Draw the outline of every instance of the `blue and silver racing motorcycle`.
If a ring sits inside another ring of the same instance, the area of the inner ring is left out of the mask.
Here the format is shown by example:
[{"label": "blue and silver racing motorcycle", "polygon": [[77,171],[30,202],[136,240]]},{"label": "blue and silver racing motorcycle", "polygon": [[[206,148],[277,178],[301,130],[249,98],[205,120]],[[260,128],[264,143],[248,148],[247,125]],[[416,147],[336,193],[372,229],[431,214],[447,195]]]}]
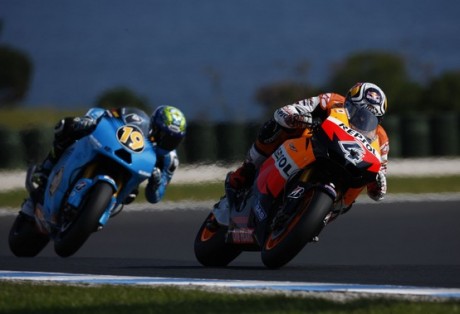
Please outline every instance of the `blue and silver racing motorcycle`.
[{"label": "blue and silver racing motorcycle", "polygon": [[[149,140],[149,118],[143,111],[131,108],[124,110],[106,110],[97,108],[91,110],[86,114],[98,120],[96,128],[88,135],[78,140],[67,149],[53,169],[48,179],[45,191],[43,204],[36,203],[34,211],[34,217],[19,213],[11,229],[9,236],[10,249],[16,256],[32,257],[38,254],[50,240],[54,241],[55,252],[62,257],[68,257],[77,252],[93,232],[102,229],[110,218],[119,213],[123,207],[123,202],[131,192],[137,188],[139,184],[149,178],[156,163],[155,149]],[[35,168],[30,167],[26,180],[26,187],[30,194],[34,188],[30,178]]]}]

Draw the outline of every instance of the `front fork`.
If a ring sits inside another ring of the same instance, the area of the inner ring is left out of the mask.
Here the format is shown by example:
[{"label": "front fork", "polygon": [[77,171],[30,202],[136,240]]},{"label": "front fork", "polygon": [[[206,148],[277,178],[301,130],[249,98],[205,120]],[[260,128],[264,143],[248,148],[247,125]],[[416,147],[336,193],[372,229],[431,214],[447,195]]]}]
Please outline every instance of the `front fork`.
[{"label": "front fork", "polygon": [[100,217],[99,224],[102,228],[106,224],[112,213],[114,209],[117,202],[117,195],[122,186],[122,182],[117,182],[111,177],[107,175],[95,175],[95,170],[98,164],[94,163],[88,166],[85,170],[81,179],[79,179],[73,187],[68,197],[67,201],[67,205],[65,211],[71,211],[75,210],[79,208],[83,202],[85,197],[92,187],[98,182],[103,181],[109,183],[113,188],[115,192],[112,197],[111,202],[109,203],[102,216]]},{"label": "front fork", "polygon": [[315,168],[308,168],[304,170],[303,171],[298,180],[298,182],[302,182],[305,185],[312,187],[318,187],[328,194],[333,200],[334,204],[342,199],[342,194],[340,190],[333,182],[317,183],[310,183],[315,181],[313,177]]},{"label": "front fork", "polygon": [[[359,195],[363,188],[355,189],[347,189],[343,187],[337,186],[332,182],[329,183],[323,183],[319,184],[322,190],[329,194],[333,200],[333,204],[330,212],[325,218],[324,222],[324,226],[336,219],[340,215],[345,213],[350,210],[354,202],[355,198]],[[304,170],[299,180],[306,183],[310,181],[312,177],[313,169],[312,168]]]},{"label": "front fork", "polygon": [[333,201],[330,212],[325,218],[323,227],[340,214],[341,210],[337,210],[337,208],[342,208],[342,197],[343,193],[336,186],[333,182],[322,183],[324,182],[312,183],[315,182],[315,168],[311,167],[303,170],[290,191],[288,195],[285,196],[283,210],[279,211],[273,221],[272,229],[277,225],[282,224],[291,217],[299,209],[299,205],[305,196],[306,193],[312,189],[319,189],[329,195]]}]

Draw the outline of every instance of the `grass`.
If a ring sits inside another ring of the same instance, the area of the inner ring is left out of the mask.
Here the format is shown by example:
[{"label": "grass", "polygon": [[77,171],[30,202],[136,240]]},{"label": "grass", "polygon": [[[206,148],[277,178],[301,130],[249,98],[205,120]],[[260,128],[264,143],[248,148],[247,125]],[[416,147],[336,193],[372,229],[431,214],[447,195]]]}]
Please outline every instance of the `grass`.
[{"label": "grass", "polygon": [[454,175],[450,176],[430,177],[388,177],[388,193],[435,193],[456,192],[460,192],[460,175]]},{"label": "grass", "polygon": [[0,282],[0,313],[12,313],[16,314],[25,313],[43,314],[60,313],[73,314],[96,313],[100,314],[149,313],[185,313],[189,314],[198,313],[262,313],[266,314],[275,313],[364,313],[387,314],[402,313],[406,314],[415,313],[460,313],[460,301],[433,302],[425,301],[406,301],[386,298],[376,299],[359,299],[346,302],[335,302],[318,298],[296,296],[241,293],[234,293],[228,294],[204,291],[196,289],[184,289],[169,287],[137,287],[115,286],[68,286],[28,283],[6,282]]},{"label": "grass", "polygon": [[[454,176],[432,177],[409,177],[405,178],[399,177],[388,177],[388,193],[433,193],[460,192],[460,175]],[[211,200],[218,200],[224,193],[224,189],[223,182],[211,182],[209,183],[181,184],[171,184],[168,188],[164,200],[169,201],[196,200],[196,201]],[[9,207],[18,208],[22,201],[27,195],[24,189],[14,190],[4,192],[0,192],[0,207]],[[135,202],[146,202],[143,191],[141,191]]]}]

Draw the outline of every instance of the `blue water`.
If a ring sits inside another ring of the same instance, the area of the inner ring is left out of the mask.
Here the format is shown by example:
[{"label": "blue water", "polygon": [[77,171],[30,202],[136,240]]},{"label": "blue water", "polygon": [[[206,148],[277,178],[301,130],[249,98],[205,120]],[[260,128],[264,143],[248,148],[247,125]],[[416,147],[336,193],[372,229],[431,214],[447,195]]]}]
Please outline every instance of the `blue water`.
[{"label": "blue water", "polygon": [[350,54],[367,50],[383,50],[403,55],[408,61],[415,79],[422,82],[444,71],[460,68],[459,54],[460,50],[460,1],[454,0],[329,0],[231,0],[131,0],[0,0],[0,17],[3,21],[0,43],[6,43],[26,51],[33,60],[35,68],[31,89],[25,102],[28,106],[90,107],[104,90],[118,86],[126,86],[148,99],[152,105],[168,104],[180,107],[190,119],[237,120],[255,119],[262,114],[262,108],[254,101],[254,93],[260,86],[284,80],[296,80],[320,86],[330,77],[333,67]]}]

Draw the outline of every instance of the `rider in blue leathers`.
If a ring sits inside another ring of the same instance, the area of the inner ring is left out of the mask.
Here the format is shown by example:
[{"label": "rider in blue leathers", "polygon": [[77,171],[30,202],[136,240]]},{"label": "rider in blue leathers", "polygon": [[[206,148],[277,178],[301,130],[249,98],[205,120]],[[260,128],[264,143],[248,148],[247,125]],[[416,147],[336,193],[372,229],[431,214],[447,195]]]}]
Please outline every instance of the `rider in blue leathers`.
[{"label": "rider in blue leathers", "polygon": [[[174,173],[179,163],[179,159],[175,150],[185,136],[186,130],[186,119],[182,112],[177,108],[170,106],[158,106],[150,118],[149,132],[148,136],[154,147],[157,157],[156,165],[148,181],[145,191],[145,195],[148,202],[153,203],[159,202],[163,197],[167,186],[171,180]],[[84,117],[70,117],[60,120],[56,125],[54,129],[54,140],[52,149],[41,165],[37,168],[32,177],[32,181],[39,187],[34,192],[23,204],[20,212],[33,217],[35,204],[43,201],[43,193],[47,182],[48,176],[54,166],[67,148],[73,143],[79,139],[91,133],[95,128],[100,117],[104,114],[105,110],[100,108],[91,108]],[[136,114],[140,109],[126,107],[110,110],[112,114],[117,114],[121,116]],[[124,200],[124,205],[133,202],[139,191],[135,190]]]}]

